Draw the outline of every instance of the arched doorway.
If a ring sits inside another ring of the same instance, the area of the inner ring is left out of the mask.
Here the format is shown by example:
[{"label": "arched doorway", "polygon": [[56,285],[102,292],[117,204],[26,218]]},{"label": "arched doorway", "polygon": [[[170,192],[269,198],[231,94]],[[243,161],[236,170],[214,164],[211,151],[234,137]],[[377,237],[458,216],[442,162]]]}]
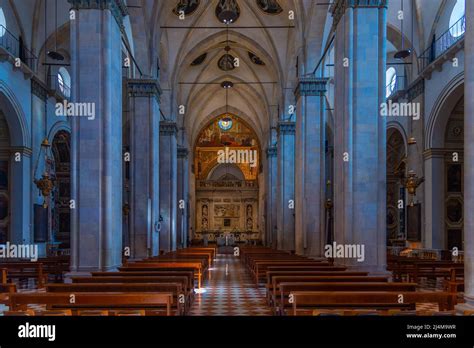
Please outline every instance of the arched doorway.
[{"label": "arched doorway", "polygon": [[59,252],[63,254],[69,254],[70,248],[70,184],[70,134],[66,131],[59,131],[53,139],[52,150],[54,156],[56,183],[53,195],[52,217],[53,217],[52,227],[54,242],[58,244]]},{"label": "arched doorway", "polygon": [[405,189],[402,182],[406,175],[406,148],[403,136],[397,128],[389,128],[387,131],[387,165],[386,169],[387,181],[387,245],[392,246],[405,245],[406,235],[405,209],[406,205],[406,200]]},{"label": "arched doorway", "polygon": [[260,243],[263,236],[259,224],[259,185],[258,181],[261,170],[260,156],[261,152],[260,145],[253,129],[240,118],[231,114],[224,114],[214,119],[202,129],[195,143],[193,172],[195,177],[195,232],[192,238],[194,243],[213,243],[229,245],[236,243]]}]

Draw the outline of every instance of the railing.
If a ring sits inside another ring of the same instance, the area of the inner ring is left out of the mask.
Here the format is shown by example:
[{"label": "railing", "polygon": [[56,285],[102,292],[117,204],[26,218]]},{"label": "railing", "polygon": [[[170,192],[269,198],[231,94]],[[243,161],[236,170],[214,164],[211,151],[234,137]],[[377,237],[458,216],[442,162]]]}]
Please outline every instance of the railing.
[{"label": "railing", "polygon": [[49,75],[49,89],[56,92],[57,93],[61,96],[66,99],[69,99],[71,95],[71,87],[64,83],[65,82],[61,83],[58,79],[58,74],[51,74],[53,75]]},{"label": "railing", "polygon": [[466,24],[465,15],[452,26],[437,39],[433,41],[431,45],[419,58],[420,71],[424,70],[434,61],[455,44],[463,38],[466,28]]},{"label": "railing", "polygon": [[258,184],[257,181],[245,180],[241,181],[229,180],[220,181],[204,180],[200,180],[202,181],[198,181],[198,188],[245,188],[254,189],[258,188]]},{"label": "railing", "polygon": [[18,39],[6,28],[2,25],[0,25],[0,34],[4,34],[0,38],[0,46],[10,53],[13,57],[18,58],[27,65],[34,71],[35,64],[37,57],[23,45],[23,43]]}]

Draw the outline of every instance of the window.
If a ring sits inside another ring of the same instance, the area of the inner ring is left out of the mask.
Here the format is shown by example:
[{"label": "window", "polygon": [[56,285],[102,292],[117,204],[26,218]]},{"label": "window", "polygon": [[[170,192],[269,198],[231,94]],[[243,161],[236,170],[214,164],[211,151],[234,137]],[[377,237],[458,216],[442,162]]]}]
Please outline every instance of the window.
[{"label": "window", "polygon": [[397,80],[397,76],[395,68],[391,67],[387,69],[386,74],[386,84],[387,82],[386,91],[386,97],[388,98],[394,92],[396,85]]},{"label": "window", "polygon": [[70,93],[71,79],[69,74],[67,70],[63,67],[61,67],[58,72],[57,79],[60,92],[66,97],[70,97]]},{"label": "window", "polygon": [[455,5],[451,13],[449,24],[450,29],[450,34],[455,38],[456,38],[464,34],[465,30],[465,20],[461,20],[465,14],[465,0],[457,0]]},{"label": "window", "polygon": [[6,20],[3,9],[1,7],[0,10],[0,38],[4,36],[6,32]]}]

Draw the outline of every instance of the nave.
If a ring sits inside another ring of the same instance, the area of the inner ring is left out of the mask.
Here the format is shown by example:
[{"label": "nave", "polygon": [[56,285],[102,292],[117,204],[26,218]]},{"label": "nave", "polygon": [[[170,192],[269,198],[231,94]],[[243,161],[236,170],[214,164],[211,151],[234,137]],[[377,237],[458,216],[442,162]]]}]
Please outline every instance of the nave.
[{"label": "nave", "polygon": [[[330,259],[301,257],[288,252],[255,246],[234,249],[238,254],[219,253],[219,247],[194,247],[140,260],[124,259],[122,264],[116,271],[67,276],[65,271],[51,266],[52,260],[2,264],[1,303],[0,311],[1,315],[28,316],[265,316],[275,315],[350,316],[365,315],[390,316],[395,315],[452,316],[456,314],[454,306],[463,302],[462,279],[463,263],[401,256],[391,256],[389,264],[390,274],[382,275],[351,269]],[[474,312],[465,311],[463,315],[473,315]]]}]

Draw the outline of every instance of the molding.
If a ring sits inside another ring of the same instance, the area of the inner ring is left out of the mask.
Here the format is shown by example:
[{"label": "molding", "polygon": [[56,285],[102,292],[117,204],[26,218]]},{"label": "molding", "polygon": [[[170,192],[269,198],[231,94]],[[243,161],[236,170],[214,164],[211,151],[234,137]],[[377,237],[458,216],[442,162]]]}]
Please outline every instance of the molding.
[{"label": "molding", "polygon": [[120,28],[123,28],[123,18],[129,15],[127,6],[123,0],[67,0],[72,5],[72,9],[78,10],[85,9],[106,10],[110,10]]},{"label": "molding", "polygon": [[172,136],[176,136],[178,129],[175,122],[165,121],[160,121],[160,137],[161,135]]},{"label": "molding", "polygon": [[334,30],[342,17],[345,13],[348,8],[388,8],[388,0],[335,0],[330,7],[329,11],[332,15],[333,19],[333,28]]},{"label": "molding", "polygon": [[161,93],[162,95],[162,90],[159,83],[157,79],[127,79],[127,92],[130,97],[156,97],[159,103]]},{"label": "molding", "polygon": [[327,90],[327,82],[330,80],[327,78],[305,77],[300,77],[296,88],[294,92],[297,99],[303,96],[323,96]]},{"label": "molding", "polygon": [[187,159],[189,153],[188,148],[179,146],[177,150],[177,157],[183,159]]},{"label": "molding", "polygon": [[296,125],[295,122],[291,121],[279,121],[278,124],[278,133],[281,134],[295,134]]},{"label": "molding", "polygon": [[267,154],[267,158],[276,157],[277,157],[277,147],[275,146],[271,146],[267,148],[266,153]]},{"label": "molding", "polygon": [[40,80],[35,77],[34,76],[31,80],[31,90],[32,94],[36,96],[42,100],[42,101],[46,102],[46,101],[48,97],[48,89]]},{"label": "molding", "polygon": [[10,153],[13,154],[17,153],[18,152],[28,157],[32,157],[33,151],[31,148],[25,147],[10,147]]},{"label": "molding", "polygon": [[446,155],[446,153],[455,151],[455,149],[446,149],[432,148],[427,150],[426,149],[423,153],[423,156],[424,160],[425,160],[433,158],[444,158]]}]

